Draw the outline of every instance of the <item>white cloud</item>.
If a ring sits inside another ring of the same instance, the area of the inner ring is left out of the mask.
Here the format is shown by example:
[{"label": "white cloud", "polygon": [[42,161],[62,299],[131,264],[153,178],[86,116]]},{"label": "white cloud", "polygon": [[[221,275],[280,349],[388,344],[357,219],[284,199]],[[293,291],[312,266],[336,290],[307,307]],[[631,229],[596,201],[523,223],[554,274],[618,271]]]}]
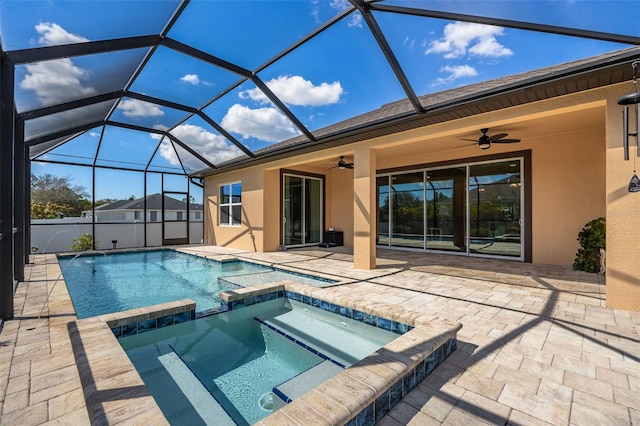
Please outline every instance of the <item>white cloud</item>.
[{"label": "white cloud", "polygon": [[[288,105],[305,106],[317,106],[333,104],[337,103],[344,91],[339,81],[331,83],[322,82],[320,85],[314,86],[312,82],[304,79],[302,76],[280,76],[265,83],[273,93],[281,100]],[[258,88],[246,90],[240,93],[240,97],[244,99],[251,99],[258,102],[267,103],[269,102],[268,98]]]},{"label": "white cloud", "polygon": [[311,3],[312,6],[311,11],[311,16],[313,16],[315,24],[319,24],[322,22],[320,18],[320,10],[318,5],[319,1],[317,0],[312,0]]},{"label": "white cloud", "polygon": [[[76,98],[94,95],[98,92],[92,87],[83,86],[83,81],[89,77],[90,72],[77,66],[68,58],[39,62],[26,65],[26,72],[23,80],[19,83],[19,87],[26,90],[33,90],[41,103],[45,105],[54,103],[64,99]],[[40,23],[34,27],[41,36],[38,40],[39,45],[47,46],[89,41],[86,38],[69,33],[57,24],[53,23]]]},{"label": "white cloud", "polygon": [[362,22],[362,16],[359,12],[356,12],[352,13],[347,23],[349,27],[354,27],[361,28],[363,27]]},{"label": "white cloud", "polygon": [[444,54],[444,57],[448,59],[462,57],[468,53],[473,55],[491,57],[509,56],[513,54],[511,50],[496,41],[496,36],[503,35],[503,28],[481,24],[461,22],[454,22],[446,25],[444,29],[444,37],[430,43],[425,53]]},{"label": "white cloud", "polygon": [[460,78],[467,77],[472,77],[478,74],[476,70],[472,67],[468,65],[459,65],[455,66],[445,66],[439,69],[442,72],[446,72],[450,74],[445,78],[440,78],[436,79],[433,85],[438,85],[443,84],[450,83]]},{"label": "white cloud", "polygon": [[201,80],[197,74],[187,74],[180,78],[181,82],[190,84],[194,85],[198,85],[201,84],[207,86],[213,86],[214,84],[210,82],[203,80]]},{"label": "white cloud", "polygon": [[126,99],[121,102],[116,109],[122,110],[124,115],[131,118],[140,117],[155,117],[164,115],[164,111],[157,105],[143,101],[135,99]]},{"label": "white cloud", "polygon": [[77,35],[68,32],[58,24],[49,22],[43,23],[41,22],[35,26],[36,31],[42,36],[37,40],[40,45],[50,46],[86,42],[90,41],[87,38]]},{"label": "white cloud", "polygon": [[200,84],[200,80],[197,74],[187,74],[180,78],[180,81],[194,85]]},{"label": "white cloud", "polygon": [[[241,151],[236,147],[228,143],[224,137],[210,132],[199,126],[187,124],[182,124],[171,131],[172,135],[206,158],[214,164],[227,161],[240,155]],[[159,149],[160,155],[174,165],[178,165],[179,161],[173,148],[166,137]],[[198,169],[203,167],[202,163],[188,154],[185,158],[181,158],[187,168]],[[162,136],[153,134],[150,136],[155,139],[159,139]]]},{"label": "white cloud", "polygon": [[331,0],[329,5],[333,8],[341,11],[351,7],[351,3],[347,0]]},{"label": "white cloud", "polygon": [[[354,11],[350,16],[347,22],[348,27],[353,27],[362,28],[362,16],[359,11]],[[329,4],[330,7],[339,11],[343,11],[347,9],[352,7],[351,3],[347,0],[331,0]]]},{"label": "white cloud", "polygon": [[412,39],[408,36],[406,36],[402,43],[403,45],[408,47],[411,49],[413,49],[415,45],[415,39]]},{"label": "white cloud", "polygon": [[278,110],[272,107],[267,107],[256,109],[252,109],[239,104],[235,104],[229,108],[228,112],[221,121],[221,125],[227,130],[241,135],[243,139],[252,137],[269,142],[278,142],[296,136],[301,132]]},{"label": "white cloud", "polygon": [[94,137],[99,137],[100,135],[100,133],[96,132],[91,132],[90,131],[89,136]]},{"label": "white cloud", "polygon": [[78,95],[72,97],[79,97],[90,96],[96,93],[95,88],[83,86],[82,80],[88,77],[89,72],[79,67],[75,66],[69,58],[35,63],[26,65],[26,73],[23,79],[18,86],[23,89],[35,91],[40,102],[44,105],[54,103],[62,99],[69,99],[71,94]]}]

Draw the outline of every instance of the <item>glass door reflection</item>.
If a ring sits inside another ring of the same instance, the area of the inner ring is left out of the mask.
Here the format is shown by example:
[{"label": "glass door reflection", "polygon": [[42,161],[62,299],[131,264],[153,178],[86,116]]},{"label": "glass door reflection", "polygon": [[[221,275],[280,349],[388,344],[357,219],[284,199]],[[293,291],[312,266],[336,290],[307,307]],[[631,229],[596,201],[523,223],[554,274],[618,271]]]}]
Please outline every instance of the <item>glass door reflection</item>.
[{"label": "glass door reflection", "polygon": [[424,249],[424,172],[417,172],[391,176],[391,208],[392,226],[391,245],[397,247],[417,248]]},{"label": "glass door reflection", "polygon": [[522,252],[521,235],[522,190],[521,177],[521,163],[518,159],[501,162],[470,165],[469,190],[469,213],[470,253],[516,257],[521,257]]},{"label": "glass door reflection", "polygon": [[428,170],[426,177],[427,222],[426,243],[427,249],[445,251],[466,252],[466,206],[465,202],[466,194],[466,167]]},{"label": "glass door reflection", "polygon": [[283,188],[283,242],[285,246],[296,246],[321,243],[322,235],[323,187],[321,179],[308,177],[289,175],[284,175]]}]

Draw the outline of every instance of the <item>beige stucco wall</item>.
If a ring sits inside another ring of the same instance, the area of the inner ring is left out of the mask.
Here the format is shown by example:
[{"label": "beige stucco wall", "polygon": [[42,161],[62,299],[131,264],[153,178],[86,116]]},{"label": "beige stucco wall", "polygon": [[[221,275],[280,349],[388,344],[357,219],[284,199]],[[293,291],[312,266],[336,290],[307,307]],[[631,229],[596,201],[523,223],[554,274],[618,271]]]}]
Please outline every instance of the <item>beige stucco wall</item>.
[{"label": "beige stucco wall", "polygon": [[[472,161],[484,154],[475,146],[442,149],[442,141],[458,142],[462,133],[485,127],[511,127],[516,138],[528,128],[528,136],[518,145],[491,146],[491,153],[531,150],[532,228],[532,259],[533,263],[572,265],[578,247],[577,234],[588,221],[600,216],[607,216],[607,305],[640,311],[640,272],[637,266],[640,255],[640,225],[640,194],[629,194],[626,189],[633,168],[632,163],[622,161],[620,111],[616,101],[629,87],[617,85],[440,124],[359,143],[355,146],[344,146],[290,158],[240,171],[206,178],[207,212],[205,242],[250,250],[276,250],[280,240],[280,169],[292,169],[325,175],[325,227],[331,226],[345,232],[345,245],[354,246],[354,233],[372,231],[373,222],[364,215],[355,215],[354,171],[317,167],[319,159],[334,158],[345,153],[374,152],[377,170],[436,163],[459,158]],[[217,198],[218,184],[243,181],[243,224],[241,228],[217,227]],[[373,183],[365,170],[360,178]]]},{"label": "beige stucco wall", "polygon": [[[532,262],[537,263],[572,265],[578,248],[577,235],[587,221],[606,214],[605,195],[605,108],[599,104],[590,106],[591,113],[584,115],[584,122],[580,122],[581,113],[566,107],[566,103],[555,101],[538,108],[566,123],[570,130],[562,126],[551,126],[538,132],[539,136],[527,138],[517,145],[494,145],[489,152],[493,154],[514,151],[531,150],[532,226]],[[346,246],[354,246],[354,170],[326,169],[296,163],[297,158],[261,166],[207,178],[206,191],[208,212],[205,242],[248,250],[269,251],[276,250],[281,241],[280,169],[325,175],[325,228],[333,227],[344,232]],[[358,144],[358,147],[375,146],[377,170],[415,165],[419,167],[462,158],[466,161],[482,161],[488,153],[472,146],[462,149],[430,151],[429,140],[435,136],[434,126],[406,133],[412,144],[423,144],[424,148],[405,156],[401,154],[413,145],[402,145],[401,134]],[[241,180],[243,184],[243,210],[242,227],[217,226],[217,196],[219,185]],[[490,114],[480,117],[474,117],[447,125],[474,128],[484,125]],[[523,108],[523,114],[514,116],[514,122],[529,120],[535,109]],[[535,126],[544,126],[545,118],[536,118]],[[394,152],[393,158],[386,158],[387,152]],[[457,142],[457,137],[451,137],[452,143]],[[553,112],[554,105],[560,108]]]},{"label": "beige stucco wall", "polygon": [[[606,301],[608,307],[630,310],[640,311],[640,193],[628,193],[628,185],[634,170],[634,156],[636,155],[635,138],[630,140],[630,161],[623,161],[621,107],[617,105],[617,100],[621,95],[629,93],[630,85],[625,84],[607,92],[607,143],[606,170],[607,184],[606,188],[607,204],[607,261],[606,284]],[[636,163],[640,165],[640,158],[635,157]]]},{"label": "beige stucco wall", "polygon": [[[514,145],[493,146],[486,152],[478,150],[477,145],[462,149],[452,149],[433,152],[428,151],[428,137],[425,142],[424,152],[378,162],[378,169],[394,169],[412,164],[431,165],[462,158],[471,162],[484,160],[487,154],[507,153],[511,151],[531,150],[532,226],[532,262],[559,265],[572,265],[579,246],[576,236],[588,221],[606,214],[605,110],[603,105],[591,105],[586,110],[577,112],[572,109],[547,110],[547,114],[554,115],[556,122],[566,122],[566,127],[561,124],[539,129],[537,137],[529,137]],[[470,122],[477,122],[476,126],[481,126],[483,122],[481,116],[467,120],[460,120],[460,125],[466,125]],[[546,119],[542,117],[535,120],[534,126],[545,126]],[[558,102],[547,102],[547,108],[559,107]],[[402,147],[394,146],[393,150],[402,150]],[[529,120],[525,114],[520,120]],[[452,138],[453,145],[457,138]]]},{"label": "beige stucco wall", "polygon": [[[257,167],[247,169],[205,179],[205,189],[204,194],[206,223],[204,236],[205,244],[224,246],[252,251],[264,251],[264,216],[263,212],[264,202],[264,173],[262,169]],[[220,226],[218,221],[219,193],[219,186],[236,182],[242,182],[242,226]]]},{"label": "beige stucco wall", "polygon": [[353,247],[353,200],[354,196],[353,189],[353,178],[354,174],[353,170],[347,169],[341,170],[336,168],[329,171],[327,182],[327,213],[326,228],[332,227],[344,233],[344,246]]},{"label": "beige stucco wall", "polygon": [[601,123],[595,128],[588,122],[590,129],[580,132],[545,136],[542,140],[532,140],[532,186],[532,263],[572,265],[579,246],[577,239],[578,234],[585,224],[591,220],[606,215],[605,196],[605,149],[604,110]]}]

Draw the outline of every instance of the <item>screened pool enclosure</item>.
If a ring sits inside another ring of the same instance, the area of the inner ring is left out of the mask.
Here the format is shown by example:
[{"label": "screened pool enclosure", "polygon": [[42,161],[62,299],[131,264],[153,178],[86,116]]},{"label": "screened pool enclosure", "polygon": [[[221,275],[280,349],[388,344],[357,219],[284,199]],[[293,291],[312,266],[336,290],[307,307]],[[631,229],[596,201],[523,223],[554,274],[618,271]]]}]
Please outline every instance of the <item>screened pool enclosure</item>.
[{"label": "screened pool enclosure", "polygon": [[[15,283],[24,279],[24,266],[33,250],[40,253],[65,234],[89,233],[101,248],[151,246],[202,241],[195,226],[207,228],[207,202],[204,198],[204,177],[401,130],[409,122],[422,126],[456,118],[442,111],[477,99],[478,92],[450,100],[447,90],[561,63],[640,45],[638,26],[615,17],[629,2],[607,2],[598,17],[567,13],[561,2],[547,2],[543,10],[534,2],[469,2],[392,0],[386,1],[27,1],[0,1],[0,101],[0,318],[12,318]],[[523,196],[511,171],[462,162],[445,170],[414,170],[400,176],[379,176],[379,193],[389,192],[389,179],[405,179],[404,190],[418,195],[419,204],[404,224],[399,221],[401,210],[388,206],[388,221],[379,218],[379,239],[391,246],[417,245],[423,249],[481,250],[480,243],[500,226],[500,234],[519,233],[516,217]],[[73,185],[81,187],[89,206],[56,237],[52,231],[36,246],[31,236],[30,177],[47,175],[68,176]],[[305,196],[313,219],[323,214],[316,201],[327,191],[318,181],[290,176],[299,197]],[[290,208],[291,228],[284,231],[289,243],[317,242],[321,229],[297,230],[292,224],[300,213]],[[481,72],[455,59],[471,53],[476,67],[491,61],[503,61],[501,65]],[[636,53],[629,51],[603,61],[601,67],[625,66]],[[448,218],[444,204],[434,207],[438,199],[467,215],[464,225]],[[499,195],[503,201],[498,215],[487,216],[487,202]],[[451,36],[470,30],[483,30],[462,45]],[[522,256],[516,237],[502,246],[514,256]],[[631,79],[626,67],[611,81],[593,84],[610,84]],[[480,245],[468,248],[455,242],[471,234]],[[486,93],[521,90],[527,82],[515,87],[487,87]],[[456,202],[455,183],[461,179],[468,184]],[[568,75],[540,76],[532,73],[531,79],[550,81]],[[505,33],[514,39],[511,49],[499,42]],[[376,111],[391,104],[392,115],[378,116]],[[228,218],[232,225],[237,218],[230,201]],[[113,237],[114,224],[123,230],[123,237]],[[533,33],[539,42],[534,45],[523,39]],[[542,50],[536,46],[557,46],[563,48]],[[507,107],[489,104],[487,110]]]}]

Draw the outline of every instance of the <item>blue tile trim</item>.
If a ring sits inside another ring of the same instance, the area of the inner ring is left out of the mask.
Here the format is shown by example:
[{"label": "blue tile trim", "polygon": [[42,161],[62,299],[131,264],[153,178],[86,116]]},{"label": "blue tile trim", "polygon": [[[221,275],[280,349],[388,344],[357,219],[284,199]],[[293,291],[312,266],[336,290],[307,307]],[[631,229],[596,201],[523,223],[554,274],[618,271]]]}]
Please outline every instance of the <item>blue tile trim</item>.
[{"label": "blue tile trim", "polygon": [[403,377],[391,385],[387,390],[377,397],[375,401],[366,407],[346,423],[346,425],[372,425],[376,423],[415,388],[427,375],[449,355],[457,348],[457,339],[454,337],[448,340]]},{"label": "blue tile trim", "polygon": [[214,308],[203,311],[197,312],[193,311],[194,313],[192,320],[220,313],[225,312],[229,310],[228,305],[224,305],[217,308]]},{"label": "blue tile trim", "polygon": [[168,315],[152,319],[145,320],[111,328],[112,331],[117,338],[129,336],[177,324],[184,322],[195,320],[197,316],[195,310],[189,310],[181,313]]},{"label": "blue tile trim", "polygon": [[272,390],[273,393],[283,401],[288,404],[289,403],[293,401],[287,396],[278,389],[275,386]]},{"label": "blue tile trim", "polygon": [[338,366],[342,368],[347,368],[343,364],[322,353],[314,348],[298,340],[294,337],[264,321],[259,318],[255,317],[253,318],[261,324],[281,335],[296,344],[318,356],[323,359],[329,361]]},{"label": "blue tile trim", "polygon": [[281,290],[258,296],[248,295],[246,298],[228,302],[226,306],[226,310],[232,310],[259,303],[284,297],[296,301],[357,321],[401,335],[413,329],[413,326],[350,308],[332,303],[327,301],[289,291],[283,291]]}]

